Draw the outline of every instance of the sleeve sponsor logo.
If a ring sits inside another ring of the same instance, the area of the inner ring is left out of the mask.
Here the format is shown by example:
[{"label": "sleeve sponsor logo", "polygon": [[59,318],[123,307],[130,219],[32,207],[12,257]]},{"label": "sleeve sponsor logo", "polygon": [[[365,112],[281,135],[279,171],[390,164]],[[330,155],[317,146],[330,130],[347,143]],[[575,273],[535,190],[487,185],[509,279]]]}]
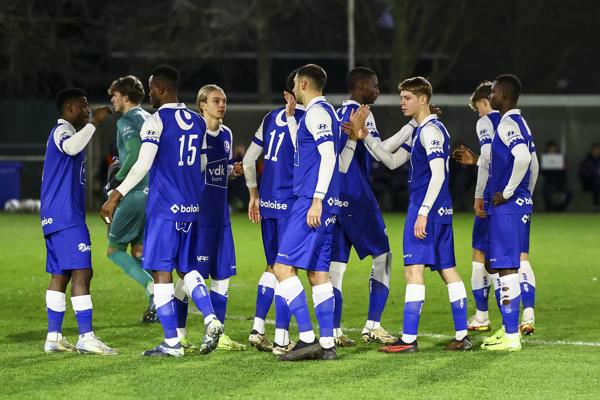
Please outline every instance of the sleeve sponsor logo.
[{"label": "sleeve sponsor logo", "polygon": [[146,141],[152,141],[156,143],[160,142],[159,141],[159,136],[160,136],[157,132],[153,130],[150,130],[143,133],[142,139]]}]

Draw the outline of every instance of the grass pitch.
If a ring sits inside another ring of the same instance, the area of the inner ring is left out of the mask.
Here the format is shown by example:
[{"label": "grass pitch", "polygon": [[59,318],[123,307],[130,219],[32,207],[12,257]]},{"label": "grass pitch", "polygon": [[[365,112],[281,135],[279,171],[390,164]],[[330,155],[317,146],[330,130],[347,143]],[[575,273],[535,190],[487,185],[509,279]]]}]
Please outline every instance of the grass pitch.
[{"label": "grass pitch", "polygon": [[[0,288],[0,398],[65,398],[169,398],[338,399],[371,398],[444,399],[457,398],[570,398],[600,399],[600,215],[535,215],[532,228],[531,259],[537,283],[536,334],[524,341],[523,352],[508,354],[492,354],[476,351],[461,353],[444,353],[443,346],[454,335],[446,288],[436,274],[428,272],[426,298],[421,323],[420,352],[412,355],[387,355],[376,352],[377,346],[360,344],[355,348],[339,350],[340,360],[332,362],[279,363],[272,355],[251,349],[245,352],[214,352],[207,356],[188,356],[178,359],[142,359],[141,352],[159,343],[163,334],[158,324],[144,325],[138,322],[146,305],[142,290],[105,257],[106,236],[104,224],[93,212],[88,221],[92,237],[94,276],[92,287],[95,333],[121,352],[117,357],[84,356],[72,354],[45,355],[42,348],[46,332],[45,291],[49,279],[45,271],[45,248],[38,216],[0,214],[0,270],[3,279]],[[260,229],[238,214],[233,220],[239,275],[231,280],[226,331],[235,340],[245,342],[252,325],[257,282],[264,266]],[[345,276],[343,328],[357,341],[367,313],[370,258],[360,262],[354,253]],[[394,258],[390,296],[382,322],[389,331],[397,333],[401,330],[404,292],[401,251],[403,215],[388,214],[386,218]],[[454,231],[458,267],[469,291],[470,285],[470,240],[472,216],[455,215]],[[76,342],[77,328],[69,301],[63,331],[72,342]],[[190,313],[189,332],[195,343],[201,340],[201,317]],[[500,313],[490,304],[492,322],[498,327]],[[469,296],[470,315],[475,306]],[[266,330],[271,336],[274,328],[271,324]],[[475,334],[476,343],[480,343],[482,336]]]}]

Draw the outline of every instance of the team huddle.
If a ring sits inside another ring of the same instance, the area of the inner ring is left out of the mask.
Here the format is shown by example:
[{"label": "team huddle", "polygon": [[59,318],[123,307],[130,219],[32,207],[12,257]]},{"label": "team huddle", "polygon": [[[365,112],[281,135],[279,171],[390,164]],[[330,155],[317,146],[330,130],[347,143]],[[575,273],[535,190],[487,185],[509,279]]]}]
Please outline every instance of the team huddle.
[{"label": "team huddle", "polygon": [[[165,338],[155,347],[143,352],[144,356],[182,356],[196,351],[204,355],[216,349],[245,350],[246,346],[229,338],[224,328],[230,279],[236,275],[236,259],[227,198],[228,180],[244,176],[250,195],[248,217],[260,226],[267,267],[258,282],[255,319],[247,342],[261,351],[271,352],[282,361],[338,358],[336,349],[357,344],[342,331],[343,281],[352,246],[360,258],[372,257],[368,312],[361,336],[363,342],[383,344],[379,351],[387,353],[418,352],[418,326],[425,298],[424,267],[437,271],[447,286],[455,334],[445,350],[464,351],[474,348],[467,331],[490,331],[488,297],[492,284],[504,325],[480,345],[486,351],[520,351],[522,334],[534,333],[535,277],[528,261],[532,198],[538,167],[531,131],[516,107],[521,88],[518,78],[506,74],[479,85],[471,98],[471,106],[481,117],[477,124],[481,155],[462,147],[451,154],[449,133],[430,102],[433,91],[430,83],[423,77],[408,78],[399,84],[401,112],[411,120],[389,139],[382,140],[369,107],[379,96],[377,75],[369,68],[357,67],[348,72],[349,99],[337,110],[322,96],[328,75],[319,65],[307,64],[288,75],[284,96],[286,104],[268,113],[258,128],[242,162],[233,162],[233,133],[223,123],[228,98],[218,85],[204,85],[198,92],[195,112],[178,101],[179,73],[173,66],[156,66],[149,79],[149,99],[156,112],[150,115],[140,107],[145,92],[138,78],[128,75],[113,82],[108,91],[115,110],[123,114],[117,122],[118,167],[112,169],[106,188],[108,195],[100,214],[109,227],[107,257],[143,287],[150,303],[142,318],[144,322],[160,321]],[[44,347],[46,353],[73,352],[107,355],[118,353],[93,334],[90,283],[92,276],[90,236],[85,221],[85,162],[83,151],[98,125],[113,112],[106,106],[93,111],[91,123],[85,91],[70,87],[58,93],[56,100],[60,118],[49,136],[42,180],[41,217],[47,250],[46,271],[52,275],[46,295],[48,332]],[[373,162],[380,162],[392,170],[409,162],[409,201],[402,240],[406,285],[402,336],[395,337],[382,327],[381,318],[389,295],[392,257],[386,226],[369,181]],[[452,223],[453,209],[449,185],[449,159],[479,166],[474,206],[472,290],[477,312],[468,319],[466,288],[456,268]],[[205,331],[199,347],[188,340],[186,328],[189,298],[203,315]],[[75,346],[62,336],[68,282],[80,336]],[[313,329],[306,294],[297,270],[306,270],[319,330],[318,338]],[[276,328],[272,342],[266,335],[266,316],[274,302]],[[296,341],[291,340],[288,329],[293,315],[300,332]],[[257,161],[263,153],[263,172],[257,183]],[[521,299],[524,313],[519,324]],[[174,285],[173,269],[179,278]]]}]

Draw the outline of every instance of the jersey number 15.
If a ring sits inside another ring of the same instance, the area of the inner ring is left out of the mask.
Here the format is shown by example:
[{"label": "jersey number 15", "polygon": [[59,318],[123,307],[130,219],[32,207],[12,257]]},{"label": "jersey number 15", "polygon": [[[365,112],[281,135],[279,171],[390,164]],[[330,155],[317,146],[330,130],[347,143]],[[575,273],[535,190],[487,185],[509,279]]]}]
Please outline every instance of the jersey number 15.
[{"label": "jersey number 15", "polygon": [[[194,165],[196,159],[197,151],[197,146],[194,145],[194,140],[198,139],[198,134],[191,134],[189,135],[181,135],[179,139],[180,144],[179,151],[179,159],[178,166],[183,166],[186,164],[190,166]],[[188,138],[187,143],[187,150],[186,147],[186,137]],[[184,161],[184,152],[186,153],[185,162]]]}]

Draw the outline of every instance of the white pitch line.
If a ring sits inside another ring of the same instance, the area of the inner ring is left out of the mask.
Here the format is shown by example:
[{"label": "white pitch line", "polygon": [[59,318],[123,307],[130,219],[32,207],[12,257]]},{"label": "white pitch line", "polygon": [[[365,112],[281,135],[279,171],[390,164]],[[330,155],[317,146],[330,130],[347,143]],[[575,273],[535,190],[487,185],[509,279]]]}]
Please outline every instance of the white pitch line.
[{"label": "white pitch line", "polygon": [[[547,340],[532,338],[523,339],[524,344],[525,343],[554,346],[569,346],[592,347],[600,347],[600,342],[575,341],[559,340]],[[447,340],[455,336],[433,333],[419,333],[419,336],[431,338],[439,340]],[[242,316],[229,316],[226,318],[239,321],[251,321],[253,320]],[[359,333],[363,330],[359,328],[343,328],[344,331],[355,333]],[[264,324],[271,325],[275,325],[275,320],[266,319]]]}]

